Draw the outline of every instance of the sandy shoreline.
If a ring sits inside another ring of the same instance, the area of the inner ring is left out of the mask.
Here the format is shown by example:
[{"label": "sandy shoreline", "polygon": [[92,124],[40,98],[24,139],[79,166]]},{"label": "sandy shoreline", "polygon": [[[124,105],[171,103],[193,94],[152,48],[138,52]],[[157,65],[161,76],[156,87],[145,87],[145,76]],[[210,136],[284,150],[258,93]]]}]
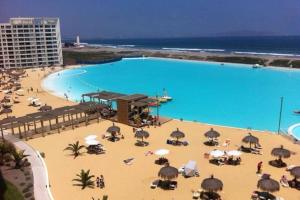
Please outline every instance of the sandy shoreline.
[{"label": "sandy shoreline", "polygon": [[80,48],[64,48],[64,51],[69,52],[93,53],[102,52],[108,53],[123,54],[130,56],[140,55],[168,58],[174,58],[194,60],[203,60],[210,61],[209,57],[242,57],[257,58],[266,60],[267,67],[273,60],[284,59],[288,59],[292,61],[300,60],[299,56],[286,55],[282,54],[276,54],[272,55],[264,54],[236,54],[232,52],[217,52],[197,51],[179,50],[181,51],[169,49],[153,49],[129,47],[115,47],[99,46],[95,47],[87,46]]},{"label": "sandy shoreline", "polygon": [[[250,199],[253,190],[257,190],[256,185],[259,178],[256,174],[256,164],[260,161],[264,161],[263,172],[272,174],[272,178],[279,180],[284,173],[289,179],[293,178],[285,170],[272,167],[267,162],[275,158],[269,154],[273,148],[281,145],[297,154],[285,160],[288,165],[300,165],[299,155],[300,151],[300,146],[295,144],[281,136],[266,132],[250,131],[256,136],[260,138],[263,155],[242,154],[242,162],[241,166],[217,166],[210,164],[203,154],[217,148],[223,150],[231,150],[242,144],[241,140],[248,132],[248,130],[217,126],[185,121],[174,120],[156,128],[152,127],[146,129],[150,134],[148,147],[135,147],[136,140],[131,128],[125,125],[118,124],[121,128],[121,132],[125,135],[125,139],[115,143],[100,139],[105,130],[112,124],[108,121],[104,121],[75,129],[38,138],[27,141],[32,147],[46,155],[45,159],[49,173],[51,188],[54,198],[58,200],[71,199],[77,200],[99,198],[106,194],[111,199],[153,200],[168,199],[192,199],[192,190],[198,190],[202,180],[213,174],[224,182],[224,190],[220,193],[224,200],[241,199]],[[172,166],[179,167],[191,160],[196,160],[201,176],[187,179],[179,176],[177,189],[173,191],[165,191],[158,188],[153,190],[149,186],[152,181],[156,179],[160,166],[154,164],[155,156],[145,156],[145,151],[154,151],[161,148],[169,149],[171,153],[167,156]],[[34,96],[39,97],[42,102],[55,107],[75,104],[74,103],[50,94],[41,88],[41,81],[44,74],[51,73],[50,69],[44,72],[37,68],[35,71],[27,70],[29,76],[21,81],[26,95],[20,98],[21,103],[13,105],[13,115],[18,116],[37,111],[37,108],[28,106],[27,97]],[[93,155],[85,154],[75,159],[69,156],[67,152],[62,150],[70,143],[78,141],[84,145],[84,137],[90,134],[96,134],[108,152],[103,155]],[[98,176],[103,173],[106,184],[105,189],[101,190],[97,188],[82,190],[78,187],[72,185],[72,180],[81,169],[90,170],[93,175]],[[221,144],[227,139],[231,139],[231,144],[227,147],[208,147],[203,144],[206,139],[203,134],[207,131],[212,127],[221,133]],[[176,127],[186,133],[186,139],[191,144],[186,147],[177,147],[165,144],[170,134]],[[287,200],[300,200],[300,195],[297,190],[289,188],[283,188],[274,195],[280,196]],[[121,161],[131,157],[135,158],[133,164],[128,166]],[[26,93],[29,87],[33,87],[35,92]]]}]

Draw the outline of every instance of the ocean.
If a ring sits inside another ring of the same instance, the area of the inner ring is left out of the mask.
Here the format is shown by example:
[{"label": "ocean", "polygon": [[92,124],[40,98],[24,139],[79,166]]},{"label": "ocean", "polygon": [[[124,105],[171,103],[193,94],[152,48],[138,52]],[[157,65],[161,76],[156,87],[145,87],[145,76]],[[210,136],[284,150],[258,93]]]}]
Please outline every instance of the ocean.
[{"label": "ocean", "polygon": [[117,48],[119,47],[134,48],[162,50],[184,51],[199,52],[207,52],[226,53],[250,55],[284,55],[282,56],[300,57],[300,36],[261,36],[259,37],[210,37],[192,38],[148,39],[81,39],[81,42],[88,43],[89,46],[100,47],[108,47]]}]

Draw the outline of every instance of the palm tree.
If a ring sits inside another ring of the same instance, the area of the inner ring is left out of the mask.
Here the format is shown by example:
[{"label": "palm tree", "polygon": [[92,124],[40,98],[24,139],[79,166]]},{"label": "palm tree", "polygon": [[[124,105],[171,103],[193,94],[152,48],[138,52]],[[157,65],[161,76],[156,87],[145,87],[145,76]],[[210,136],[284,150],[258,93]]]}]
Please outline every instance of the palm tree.
[{"label": "palm tree", "polygon": [[15,169],[20,169],[22,167],[25,162],[24,163],[24,158],[28,157],[30,155],[26,155],[24,154],[25,150],[17,151],[19,150],[15,150],[12,152],[12,156],[14,163],[15,161]]},{"label": "palm tree", "polygon": [[86,187],[93,188],[94,186],[94,181],[90,180],[94,177],[95,177],[94,175],[90,175],[90,170],[87,170],[86,172],[82,169],[80,173],[81,174],[76,174],[76,175],[78,178],[71,180],[74,181],[79,182],[76,184],[72,184],[76,186],[81,186],[82,188],[80,189],[85,189]]},{"label": "palm tree", "polygon": [[79,145],[79,141],[75,142],[77,143],[72,144],[68,144],[68,148],[67,146],[64,150],[69,150],[71,151],[73,156],[74,156],[74,160],[77,156],[81,155],[81,154],[80,150],[86,147],[83,145]]},{"label": "palm tree", "polygon": [[0,142],[0,165],[3,164],[3,161],[6,154],[11,154],[14,150],[15,152],[15,148],[13,144],[7,141],[2,141],[4,142]]}]

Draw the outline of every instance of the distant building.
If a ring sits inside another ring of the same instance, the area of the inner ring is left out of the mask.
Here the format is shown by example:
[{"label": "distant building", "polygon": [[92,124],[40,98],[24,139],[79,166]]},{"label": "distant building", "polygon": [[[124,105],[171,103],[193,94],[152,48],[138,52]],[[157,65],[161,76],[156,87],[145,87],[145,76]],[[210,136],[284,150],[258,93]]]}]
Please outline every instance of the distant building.
[{"label": "distant building", "polygon": [[60,23],[58,18],[11,18],[8,23],[0,23],[0,68],[12,68],[35,67],[47,66],[56,65],[62,65],[63,63],[61,39],[60,27]]},{"label": "distant building", "polygon": [[81,43],[80,41],[80,37],[78,36],[76,36],[76,42],[74,42],[74,46],[77,48],[82,48],[86,46],[88,44],[86,43]]},{"label": "distant building", "polygon": [[80,43],[80,39],[78,35],[76,38],[76,45],[78,45],[79,47]]}]

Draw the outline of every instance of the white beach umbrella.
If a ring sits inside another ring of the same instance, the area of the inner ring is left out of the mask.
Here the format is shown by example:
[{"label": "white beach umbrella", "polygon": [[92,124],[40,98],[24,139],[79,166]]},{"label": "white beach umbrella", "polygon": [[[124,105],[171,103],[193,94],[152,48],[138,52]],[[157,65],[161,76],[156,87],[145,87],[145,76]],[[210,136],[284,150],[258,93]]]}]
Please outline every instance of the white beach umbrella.
[{"label": "white beach umbrella", "polygon": [[166,149],[160,149],[156,151],[155,150],[154,154],[160,156],[164,156],[168,154],[169,154],[170,151]]},{"label": "white beach umbrella", "polygon": [[31,102],[36,102],[40,100],[39,98],[34,98],[36,99],[32,99]]},{"label": "white beach umbrella", "polygon": [[85,140],[94,140],[99,136],[95,135],[87,135],[89,136],[85,137]]},{"label": "white beach umbrella", "polygon": [[210,154],[211,156],[216,158],[221,157],[225,154],[224,151],[220,150],[214,150],[210,152]]},{"label": "white beach umbrella", "polygon": [[85,141],[87,145],[96,145],[100,144],[100,142],[96,140],[87,140]]},{"label": "white beach umbrella", "polygon": [[24,92],[24,90],[23,89],[19,89],[19,90],[16,91],[18,92]]},{"label": "white beach umbrella", "polygon": [[227,151],[227,155],[232,156],[239,156],[243,153],[241,151],[235,150],[229,150],[231,151]]},{"label": "white beach umbrella", "polygon": [[27,101],[31,101],[35,98],[34,97],[31,97],[27,98]]}]

